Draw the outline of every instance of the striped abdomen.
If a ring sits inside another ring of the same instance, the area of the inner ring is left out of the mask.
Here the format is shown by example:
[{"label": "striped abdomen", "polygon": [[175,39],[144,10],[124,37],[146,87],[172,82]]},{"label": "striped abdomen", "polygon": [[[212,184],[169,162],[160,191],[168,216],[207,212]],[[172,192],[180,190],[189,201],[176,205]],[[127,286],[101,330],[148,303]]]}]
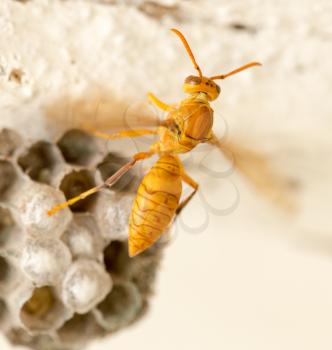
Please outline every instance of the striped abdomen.
[{"label": "striped abdomen", "polygon": [[129,255],[134,256],[149,248],[161,235],[171,222],[175,214],[181,195],[182,190],[181,175],[181,168],[178,159],[169,155],[165,155],[160,157],[148,173],[143,179],[138,189],[137,195],[133,204],[129,225]]}]

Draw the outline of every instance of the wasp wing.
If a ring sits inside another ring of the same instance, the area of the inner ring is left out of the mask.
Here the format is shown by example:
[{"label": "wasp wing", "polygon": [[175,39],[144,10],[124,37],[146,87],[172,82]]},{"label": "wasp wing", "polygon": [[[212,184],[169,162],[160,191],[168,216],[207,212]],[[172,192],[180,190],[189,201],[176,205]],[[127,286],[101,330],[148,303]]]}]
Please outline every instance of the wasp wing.
[{"label": "wasp wing", "polygon": [[241,145],[238,143],[230,141],[220,141],[214,134],[210,142],[210,143],[219,148],[227,159],[231,163],[235,170],[245,177],[258,192],[272,202],[284,209],[291,212],[295,210],[296,207],[292,191],[294,187],[293,182],[289,179],[279,174],[277,170],[272,166],[270,157],[267,155]]}]

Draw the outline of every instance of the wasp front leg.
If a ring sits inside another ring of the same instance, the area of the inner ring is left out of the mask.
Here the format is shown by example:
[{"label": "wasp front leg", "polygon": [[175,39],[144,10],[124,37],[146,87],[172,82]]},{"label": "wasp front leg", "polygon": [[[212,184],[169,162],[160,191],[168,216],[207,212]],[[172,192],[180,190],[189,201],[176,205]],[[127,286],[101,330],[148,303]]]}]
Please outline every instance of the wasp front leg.
[{"label": "wasp front leg", "polygon": [[173,110],[173,108],[172,106],[165,103],[160,100],[152,93],[148,93],[148,97],[149,101],[157,107],[167,112],[169,112]]},{"label": "wasp front leg", "polygon": [[86,131],[95,136],[101,138],[108,140],[112,140],[130,137],[139,137],[147,135],[154,135],[158,134],[158,130],[156,129],[152,130],[146,129],[141,129],[125,130],[117,132],[110,134],[104,133],[94,129],[88,128],[90,129],[85,129]]}]

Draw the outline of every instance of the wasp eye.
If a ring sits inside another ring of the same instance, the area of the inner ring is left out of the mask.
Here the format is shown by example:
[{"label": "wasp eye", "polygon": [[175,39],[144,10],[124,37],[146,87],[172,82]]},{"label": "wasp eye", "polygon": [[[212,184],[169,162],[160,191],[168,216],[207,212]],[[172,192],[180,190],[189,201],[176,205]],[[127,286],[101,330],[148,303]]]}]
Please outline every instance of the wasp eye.
[{"label": "wasp eye", "polygon": [[218,93],[219,94],[221,90],[219,86],[220,85],[215,84],[216,88],[216,89]]},{"label": "wasp eye", "polygon": [[201,83],[201,79],[199,77],[195,76],[188,76],[185,80],[185,84],[196,85],[202,84]]}]

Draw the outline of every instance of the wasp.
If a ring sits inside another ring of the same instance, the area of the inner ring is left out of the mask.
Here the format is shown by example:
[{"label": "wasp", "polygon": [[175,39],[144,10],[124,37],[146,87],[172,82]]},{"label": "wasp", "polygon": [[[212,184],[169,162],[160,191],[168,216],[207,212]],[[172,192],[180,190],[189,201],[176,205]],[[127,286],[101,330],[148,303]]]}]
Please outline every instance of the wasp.
[{"label": "wasp", "polygon": [[[189,152],[202,143],[209,143],[222,148],[221,144],[213,132],[213,110],[209,102],[216,100],[220,93],[220,88],[215,81],[224,79],[252,67],[262,65],[257,62],[252,62],[242,66],[226,74],[209,77],[204,76],[184,35],[178,30],[174,28],[170,30],[177,35],[183,44],[198,74],[188,76],[184,81],[183,90],[189,96],[177,104],[170,105],[161,101],[152,93],[147,94],[150,102],[162,110],[167,112],[167,116],[156,129],[123,130],[112,134],[107,134],[97,131],[91,131],[95,136],[110,140],[128,137],[138,137],[146,135],[159,135],[159,140],[151,145],[148,151],[134,154],[129,162],[122,167],[104,182],[57,206],[48,211],[48,215],[52,215],[64,208],[99,191],[103,188],[112,186],[122,176],[138,162],[157,154],[158,159],[142,180],[138,188],[136,197],[133,203],[129,223],[128,253],[131,258],[144,251],[154,244],[171,224],[175,217],[189,202],[198,190],[199,184],[188,175],[179,157],[180,154]],[[182,187],[183,182],[192,187],[192,192],[181,201]]]}]

